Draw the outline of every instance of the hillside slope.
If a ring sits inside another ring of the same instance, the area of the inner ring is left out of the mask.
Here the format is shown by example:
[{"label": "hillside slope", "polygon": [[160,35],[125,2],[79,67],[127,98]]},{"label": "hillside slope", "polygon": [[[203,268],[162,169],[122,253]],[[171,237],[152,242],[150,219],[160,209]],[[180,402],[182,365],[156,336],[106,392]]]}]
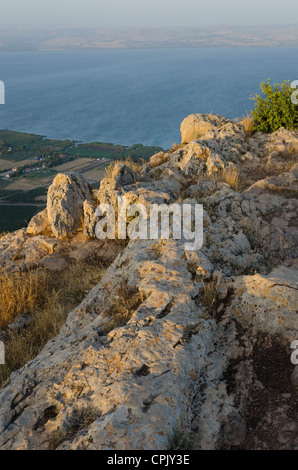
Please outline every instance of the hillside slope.
[{"label": "hillside slope", "polygon": [[111,243],[95,239],[95,228],[98,221],[95,211],[99,203],[110,203],[116,208],[118,195],[130,203],[199,203],[204,205],[204,244],[200,251],[186,251],[183,240],[130,240],[121,250],[100,281],[76,308],[70,312],[60,333],[49,342],[35,359],[13,373],[0,392],[0,449],[160,449],[177,448],[177,436],[182,436],[183,446],[202,449],[298,449],[298,374],[290,360],[292,341],[298,339],[297,195],[298,189],[298,133],[281,129],[270,135],[246,133],[242,122],[236,123],[219,116],[196,115],[187,117],[181,127],[183,143],[166,153],[160,152],[138,168],[131,169],[124,163],[117,163],[101,183],[99,191],[92,191],[82,177],[75,174],[57,175],[48,193],[47,209],[32,219],[27,228],[0,238],[0,260],[2,268],[11,272],[15,269],[30,270],[40,266],[50,269],[60,264],[101,251],[103,257]]}]

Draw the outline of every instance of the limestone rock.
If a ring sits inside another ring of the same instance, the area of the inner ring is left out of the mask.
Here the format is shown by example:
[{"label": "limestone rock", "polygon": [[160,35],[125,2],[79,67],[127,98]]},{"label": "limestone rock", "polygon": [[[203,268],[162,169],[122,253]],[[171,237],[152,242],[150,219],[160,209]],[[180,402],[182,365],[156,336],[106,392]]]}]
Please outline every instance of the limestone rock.
[{"label": "limestone rock", "polygon": [[270,274],[266,275],[256,274],[252,276],[245,276],[234,279],[233,287],[235,292],[233,300],[228,311],[237,317],[244,324],[251,324],[260,331],[273,335],[277,334],[282,337],[286,338],[290,345],[296,338],[298,327],[297,311],[298,307],[298,271],[284,267],[280,267],[273,270]]},{"label": "limestone rock", "polygon": [[135,172],[128,166],[124,164],[120,163],[116,163],[114,166],[113,171],[113,178],[115,179],[116,183],[116,187],[120,187],[133,184],[137,181],[137,176]]},{"label": "limestone rock", "polygon": [[44,210],[35,215],[30,221],[27,227],[27,234],[34,236],[40,235],[43,234],[47,234],[50,230],[48,219],[47,209],[44,209]]},{"label": "limestone rock", "polygon": [[85,200],[83,204],[83,215],[84,213],[83,231],[84,235],[89,238],[94,238],[95,236],[95,227],[98,220],[98,217],[96,217],[95,213],[97,206],[95,202],[87,200]]},{"label": "limestone rock", "polygon": [[161,151],[151,157],[149,161],[149,165],[153,168],[160,165],[164,163],[169,159],[168,154],[165,153]]},{"label": "limestone rock", "polygon": [[86,199],[91,199],[91,194],[89,186],[83,177],[74,173],[70,174],[58,174],[53,181],[53,182],[48,191],[47,202],[47,208],[48,218],[51,230],[55,237],[62,239],[74,235],[78,229],[82,226],[83,218],[83,204]]},{"label": "limestone rock", "polygon": [[220,116],[215,116],[208,114],[207,115],[201,114],[192,114],[185,118],[182,122],[180,127],[181,135],[181,142],[184,143],[190,142],[197,139],[202,136],[206,132],[221,124],[225,120]]}]

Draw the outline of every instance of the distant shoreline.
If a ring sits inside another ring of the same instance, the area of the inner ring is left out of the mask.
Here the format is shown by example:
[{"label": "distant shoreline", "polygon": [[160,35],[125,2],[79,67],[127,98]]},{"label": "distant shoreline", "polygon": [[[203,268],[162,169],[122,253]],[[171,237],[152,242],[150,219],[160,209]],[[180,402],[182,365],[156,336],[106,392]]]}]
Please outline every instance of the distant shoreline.
[{"label": "distant shoreline", "polygon": [[87,29],[73,28],[69,29],[51,28],[38,29],[30,31],[23,29],[13,30],[8,28],[0,30],[0,52],[51,51],[83,50],[140,49],[177,49],[181,48],[190,49],[217,47],[243,48],[276,47],[298,47],[298,26],[294,24],[283,25],[233,26],[225,25],[192,27],[152,28],[109,28]]},{"label": "distant shoreline", "polygon": [[160,46],[128,47],[106,47],[108,48],[100,47],[68,48],[55,48],[55,49],[45,48],[19,49],[3,50],[2,51],[0,47],[0,54],[22,53],[37,52],[59,52],[100,51],[120,51],[128,50],[126,51],[135,50],[167,50],[183,49],[187,50],[204,49],[253,49],[269,48],[271,49],[290,48],[298,48],[298,41],[296,44],[266,45],[268,44],[252,45],[214,45],[188,46],[181,46],[177,45],[169,46]]}]

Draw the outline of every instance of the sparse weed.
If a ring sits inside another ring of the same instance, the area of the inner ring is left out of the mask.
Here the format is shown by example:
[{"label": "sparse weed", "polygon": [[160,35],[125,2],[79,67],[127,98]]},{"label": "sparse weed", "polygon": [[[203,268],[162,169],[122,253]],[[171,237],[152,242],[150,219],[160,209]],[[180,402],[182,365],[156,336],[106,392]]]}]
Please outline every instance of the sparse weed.
[{"label": "sparse weed", "polygon": [[218,294],[218,289],[220,282],[220,277],[217,279],[211,279],[213,280],[203,282],[204,288],[203,287],[203,292],[199,299],[202,305],[205,307],[207,315],[210,316],[215,313],[216,302]]},{"label": "sparse weed", "polygon": [[242,123],[244,128],[245,134],[246,137],[250,137],[253,133],[254,129],[254,122],[253,118],[249,113],[247,116],[243,118]]},{"label": "sparse weed", "polygon": [[131,317],[134,312],[145,299],[143,294],[136,289],[130,289],[127,284],[126,280],[122,276],[121,287],[119,293],[115,298],[112,307],[106,316],[110,316],[110,320],[104,329],[104,333],[107,334],[114,329],[118,327],[123,326],[129,321]]},{"label": "sparse weed", "polygon": [[100,414],[92,407],[88,407],[80,410],[75,410],[71,418],[71,422],[69,426],[63,431],[58,429],[52,433],[50,438],[49,445],[49,450],[55,450],[64,442],[74,437],[78,433],[85,428],[92,424],[95,420],[99,418]]},{"label": "sparse weed", "polygon": [[197,448],[196,445],[196,437],[188,432],[177,427],[175,428],[174,428],[172,436],[169,437],[169,445],[168,450],[194,450]]},{"label": "sparse weed", "polygon": [[137,160],[139,161],[135,161],[129,156],[124,160],[116,160],[114,161],[105,169],[107,178],[113,178],[115,173],[115,168],[116,164],[125,164],[125,165],[130,167],[135,173],[139,174],[143,168],[145,161],[142,159]]},{"label": "sparse weed", "polygon": [[226,168],[218,172],[217,180],[222,181],[223,181],[229,184],[234,191],[239,191],[240,189],[239,174],[239,170],[236,168]]}]

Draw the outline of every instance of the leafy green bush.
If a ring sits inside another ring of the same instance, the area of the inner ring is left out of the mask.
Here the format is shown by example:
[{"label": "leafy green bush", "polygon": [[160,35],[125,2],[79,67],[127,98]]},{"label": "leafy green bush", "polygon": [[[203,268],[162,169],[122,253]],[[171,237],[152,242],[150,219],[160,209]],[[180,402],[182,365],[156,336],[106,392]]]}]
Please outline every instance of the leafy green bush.
[{"label": "leafy green bush", "polygon": [[294,105],[291,101],[291,95],[293,90],[289,81],[285,81],[280,84],[272,84],[270,78],[266,82],[262,82],[260,85],[261,90],[265,96],[257,94],[252,98],[256,103],[254,110],[251,112],[254,120],[254,131],[259,131],[267,133],[270,133],[275,131],[282,127],[293,130],[298,128],[298,105]]}]

